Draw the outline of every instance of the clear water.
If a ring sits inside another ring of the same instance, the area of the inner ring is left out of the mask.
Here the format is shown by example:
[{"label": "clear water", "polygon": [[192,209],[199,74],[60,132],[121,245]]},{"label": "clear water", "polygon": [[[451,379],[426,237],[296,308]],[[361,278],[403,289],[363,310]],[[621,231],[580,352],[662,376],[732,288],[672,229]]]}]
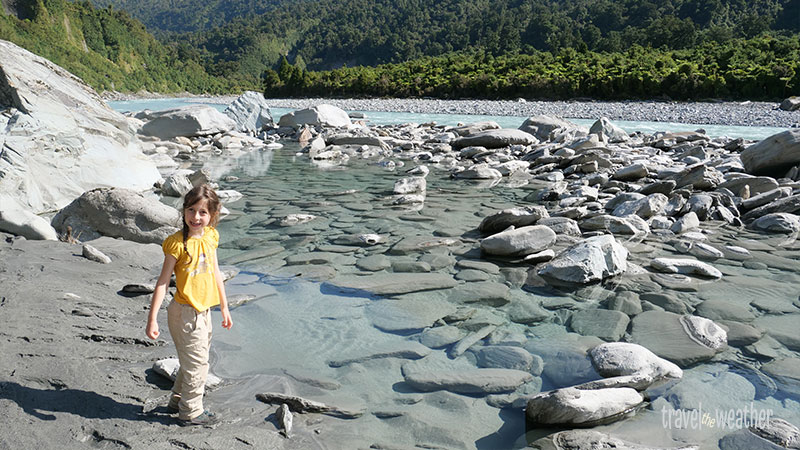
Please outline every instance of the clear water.
[{"label": "clear water", "polygon": [[[405,359],[387,358],[333,368],[328,362],[370,352],[376,346],[397,344],[418,336],[383,332],[373,326],[369,305],[397,300],[345,293],[315,279],[328,277],[332,267],[337,275],[364,273],[354,264],[365,256],[384,254],[392,244],[407,236],[452,236],[462,244],[428,251],[449,258],[479,260],[475,230],[482,218],[499,209],[521,205],[534,188],[505,182],[492,186],[450,179],[445,171],[431,170],[425,206],[418,210],[393,207],[391,195],[394,181],[403,176],[404,167],[392,172],[373,160],[352,160],[346,167],[318,165],[297,154],[297,144],[285,141],[283,150],[249,152],[237,157],[214,157],[201,163],[218,177],[235,176],[237,180],[221,182],[221,188],[241,191],[243,199],[225,205],[232,212],[220,224],[222,261],[234,261],[246,252],[279,246],[274,254],[235,263],[242,272],[226,284],[228,295],[249,294],[257,299],[233,309],[234,328],[229,331],[216,328],[213,342],[214,360],[212,371],[231,383],[209,397],[232,415],[260,424],[276,408],[255,402],[255,392],[279,391],[365,412],[360,418],[348,420],[317,415],[296,416],[294,441],[298,448],[365,448],[375,444],[386,447],[521,448],[554,430],[526,428],[523,410],[494,408],[482,397],[444,392],[421,393],[406,385],[400,369]],[[800,398],[798,385],[775,385],[760,369],[764,362],[731,347],[711,360],[686,370],[678,385],[650,391],[651,403],[631,418],[596,429],[651,446],[675,446],[677,442],[699,443],[702,448],[716,448],[719,439],[731,431],[711,426],[679,430],[665,427],[661,408],[701,408],[712,413],[748,407],[772,411],[773,415],[800,425]],[[603,285],[595,285],[570,292],[545,289],[513,290],[511,305],[500,308],[471,304],[481,315],[499,318],[501,331],[522,334],[544,360],[546,376],[539,380],[542,390],[572,385],[591,370],[582,354],[591,339],[571,333],[565,323],[571,309],[595,308],[621,288],[645,293],[654,284],[647,278],[625,275]],[[787,326],[780,320],[800,325],[800,314],[766,314],[749,306],[751,302],[769,302],[791,311],[800,285],[800,244],[785,236],[767,236],[722,226],[708,230],[711,244],[733,244],[751,248],[758,264],[711,262],[726,275],[720,281],[695,283],[691,292],[676,293],[686,304],[695,305],[707,300],[724,300],[754,312],[758,327]],[[387,244],[326,255],[328,262],[318,265],[287,265],[290,258],[318,251],[344,250],[331,245],[337,236],[372,232],[385,236]],[[643,240],[626,241],[630,263],[644,267],[656,256],[680,256],[670,244],[653,235]],[[519,301],[548,305],[554,314],[544,323],[528,326],[509,321],[509,307]],[[428,357],[453,370],[474,366],[469,354],[452,361],[439,349]],[[291,213],[315,214],[318,218],[304,225],[280,227],[274,221]],[[411,295],[429,301],[452,301],[450,289]],[[797,358],[799,354],[774,342],[777,355]],[[386,255],[393,261],[417,260],[421,253],[402,256]],[[137,108],[134,102],[117,109],[156,109],[150,101]],[[427,116],[407,116],[397,122],[427,122]],[[526,265],[497,263],[508,269],[528,269]],[[458,270],[449,265],[438,270],[455,275]],[[493,281],[503,282],[503,275],[494,275]],[[454,115],[452,121],[471,121]],[[375,124],[377,112],[368,114]]]},{"label": "clear water", "polygon": [[[650,134],[661,131],[694,131],[702,128],[710,137],[719,137],[723,136],[756,140],[760,140],[785,130],[778,127],[756,127],[717,125],[705,125],[665,122],[632,121],[614,120],[613,122],[629,133],[638,131]],[[481,121],[494,121],[504,128],[518,128],[527,117],[517,116],[465,115],[449,114],[425,114],[397,112],[367,111],[357,111],[365,113],[370,124],[385,125],[408,123],[426,123],[435,122],[441,125],[455,126],[461,123],[471,123]],[[189,98],[160,99],[124,101],[117,101],[109,102],[110,106],[119,111],[137,111],[145,109],[156,111],[197,103],[203,100]],[[288,108],[271,108],[272,115],[276,119],[293,110]],[[567,118],[575,123],[586,126],[591,126],[595,120]],[[209,102],[210,105],[222,111],[227,105]]]}]

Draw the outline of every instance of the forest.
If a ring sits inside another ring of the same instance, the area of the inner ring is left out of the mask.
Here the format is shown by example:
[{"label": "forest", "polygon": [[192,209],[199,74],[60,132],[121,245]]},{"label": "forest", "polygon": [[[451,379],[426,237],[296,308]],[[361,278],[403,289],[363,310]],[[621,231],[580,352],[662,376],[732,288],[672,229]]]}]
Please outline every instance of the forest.
[{"label": "forest", "polygon": [[800,0],[493,0],[181,0],[99,0],[70,2],[66,0],[16,0],[17,11],[0,14],[0,38],[11,40],[69,69],[99,90],[213,93],[235,93],[245,89],[263,90],[268,96],[422,96],[452,98],[567,98],[776,99],[800,92],[798,42],[800,34]]}]

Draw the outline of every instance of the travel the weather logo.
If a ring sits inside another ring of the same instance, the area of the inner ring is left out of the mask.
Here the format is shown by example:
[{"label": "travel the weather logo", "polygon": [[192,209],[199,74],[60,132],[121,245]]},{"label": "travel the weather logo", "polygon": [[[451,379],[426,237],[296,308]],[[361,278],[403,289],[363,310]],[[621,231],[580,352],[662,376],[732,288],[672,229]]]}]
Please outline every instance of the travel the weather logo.
[{"label": "travel the weather logo", "polygon": [[751,402],[747,407],[735,409],[722,409],[716,408],[711,411],[704,411],[700,402],[697,409],[682,409],[672,410],[662,406],[662,425],[668,429],[699,429],[703,427],[712,428],[730,429],[732,430],[753,427],[761,427],[767,425],[773,413],[772,409],[759,409]]}]

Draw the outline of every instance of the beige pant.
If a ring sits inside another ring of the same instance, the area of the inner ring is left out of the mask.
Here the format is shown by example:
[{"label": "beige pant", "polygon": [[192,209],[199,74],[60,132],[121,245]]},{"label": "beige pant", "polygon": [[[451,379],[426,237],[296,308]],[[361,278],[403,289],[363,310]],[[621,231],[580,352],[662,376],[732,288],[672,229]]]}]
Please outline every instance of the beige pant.
[{"label": "beige pant", "polygon": [[170,406],[177,406],[179,411],[179,418],[185,420],[193,419],[203,413],[203,398],[209,366],[208,361],[212,328],[209,309],[199,314],[192,306],[181,304],[173,300],[168,307],[168,324],[169,330],[176,347],[180,366],[172,391]]}]

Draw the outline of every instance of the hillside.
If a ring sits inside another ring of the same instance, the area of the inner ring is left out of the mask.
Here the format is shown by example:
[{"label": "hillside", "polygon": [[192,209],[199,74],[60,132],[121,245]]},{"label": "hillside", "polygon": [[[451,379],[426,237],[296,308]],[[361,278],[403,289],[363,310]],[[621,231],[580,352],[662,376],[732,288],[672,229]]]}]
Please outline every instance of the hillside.
[{"label": "hillside", "polygon": [[287,55],[290,62],[315,70],[360,65],[372,66],[385,63],[395,63],[479,47],[493,55],[531,52],[535,50],[552,51],[569,48],[614,52],[625,51],[633,45],[658,48],[683,49],[711,41],[724,43],[737,38],[752,38],[764,32],[800,33],[800,0],[576,0],[567,2],[550,0],[279,0],[258,2],[251,0],[210,1],[188,0],[179,3],[166,0],[94,0],[113,3],[116,8],[126,9],[158,33],[171,33],[195,29],[201,32],[177,37],[172,33],[165,39],[189,42],[209,70],[218,73],[237,73],[247,77],[259,77],[264,64],[277,68],[281,55]]},{"label": "hillside", "polygon": [[197,60],[188,57],[179,47],[163,45],[147,32],[143,25],[124,12],[111,9],[96,9],[88,2],[73,3],[63,0],[3,0],[0,12],[0,39],[8,40],[52,61],[78,76],[98,91],[111,90],[133,92],[144,90],[159,92],[179,92],[183,91],[216,93],[229,92],[237,87],[234,82],[209,75]]}]

